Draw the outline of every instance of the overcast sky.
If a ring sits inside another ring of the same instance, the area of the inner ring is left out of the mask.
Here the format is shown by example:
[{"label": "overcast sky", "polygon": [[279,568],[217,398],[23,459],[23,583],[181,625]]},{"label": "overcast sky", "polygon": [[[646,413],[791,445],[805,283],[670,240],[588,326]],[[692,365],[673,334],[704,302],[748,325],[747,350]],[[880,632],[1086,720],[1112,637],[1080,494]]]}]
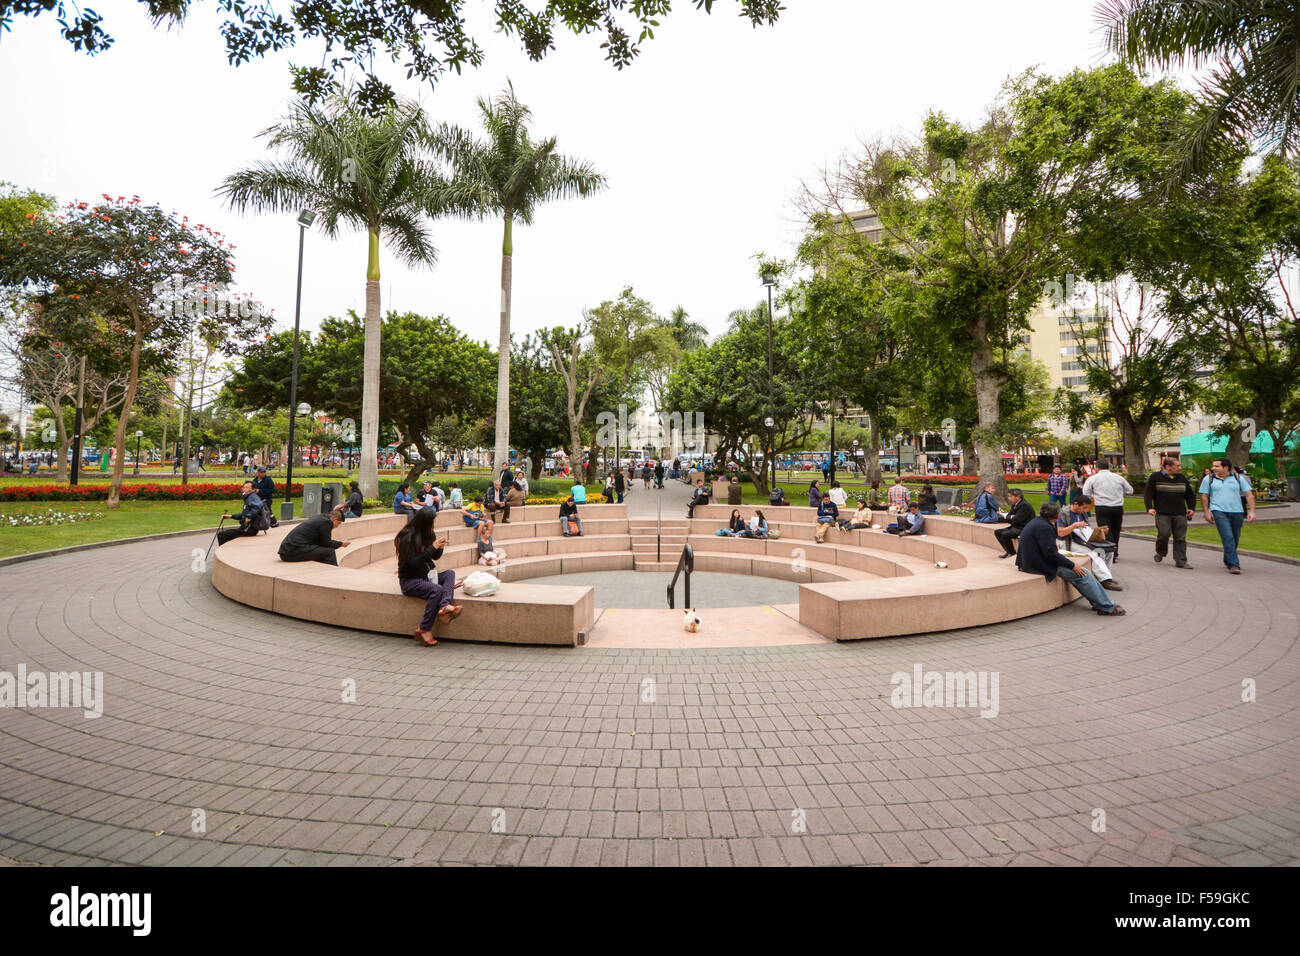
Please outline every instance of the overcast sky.
[{"label": "overcast sky", "polygon": [[[469,21],[486,53],[484,66],[442,79],[435,91],[390,70],[397,91],[419,98],[434,121],[477,124],[476,97],[501,91],[508,77],[534,115],[535,136],[556,135],[561,151],[587,160],[608,177],[609,188],[597,197],[542,206],[533,226],[514,229],[514,330],[519,334],[553,324],[572,324],[589,308],[631,286],[663,315],[679,304],[716,334],[725,327],[728,311],[760,300],[754,255],[789,256],[801,230],[793,202],[802,182],[865,137],[916,130],[930,108],[971,123],[979,119],[1007,77],[1033,65],[1054,74],[1101,63],[1092,0],[935,0],[906,4],[856,0],[790,0],[776,27],[755,28],[737,16],[735,0],[718,0],[710,17],[681,0],[631,67],[619,72],[603,60],[598,38],[562,35],[546,60],[532,64],[512,40],[491,33],[489,0],[480,0]],[[290,95],[286,56],[234,67],[226,63],[215,3],[200,3],[185,28],[168,32],[151,27],[139,2],[104,0],[95,4],[116,44],[95,59],[76,52],[60,36],[53,16],[16,17],[12,32],[0,36],[0,179],[51,193],[61,201],[134,194],[224,231],[236,245],[239,284],[274,308],[281,325],[292,325],[297,239],[293,216],[236,215],[212,196],[224,176],[267,155],[257,133],[278,120]],[[433,269],[408,271],[387,255],[382,262],[383,307],[446,315],[469,335],[496,344],[501,223],[440,220],[433,227],[440,260]],[[363,309],[366,241],[359,232],[331,241],[314,232],[307,241],[302,323],[313,329],[323,316]]]}]

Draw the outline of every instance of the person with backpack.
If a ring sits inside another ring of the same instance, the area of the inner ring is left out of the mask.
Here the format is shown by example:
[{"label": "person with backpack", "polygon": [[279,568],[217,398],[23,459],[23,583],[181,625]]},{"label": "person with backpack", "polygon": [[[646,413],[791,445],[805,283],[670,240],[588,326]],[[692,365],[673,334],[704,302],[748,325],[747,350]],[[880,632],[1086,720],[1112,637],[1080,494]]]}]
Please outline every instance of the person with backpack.
[{"label": "person with backpack", "polygon": [[[261,499],[254,490],[252,481],[246,480],[242,487],[244,502],[243,510],[238,517],[239,527],[218,531],[217,542],[218,547],[238,537],[255,536],[259,531],[266,530],[270,527]],[[223,520],[235,517],[228,512],[222,515]]]},{"label": "person with backpack", "polygon": [[574,497],[571,493],[560,505],[559,512],[560,525],[563,536],[582,536],[583,532],[576,502]]},{"label": "person with backpack", "polygon": [[1215,525],[1223,544],[1223,560],[1230,574],[1241,574],[1241,569],[1237,551],[1243,523],[1256,521],[1255,499],[1249,479],[1242,473],[1236,473],[1230,461],[1225,458],[1216,458],[1213,463],[1211,473],[1201,481],[1199,493],[1206,520]]},{"label": "person with backpack", "polygon": [[268,476],[266,466],[260,466],[256,469],[257,477],[254,487],[259,496],[262,500],[268,514],[270,528],[278,527],[278,522],[274,514],[273,502],[275,491],[275,485],[273,479]]}]

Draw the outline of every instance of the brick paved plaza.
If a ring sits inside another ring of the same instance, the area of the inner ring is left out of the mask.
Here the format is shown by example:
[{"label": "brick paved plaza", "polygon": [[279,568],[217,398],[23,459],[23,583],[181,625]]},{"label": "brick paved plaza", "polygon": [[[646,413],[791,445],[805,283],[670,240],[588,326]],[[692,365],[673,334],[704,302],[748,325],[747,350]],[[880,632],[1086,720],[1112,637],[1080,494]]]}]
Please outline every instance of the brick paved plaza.
[{"label": "brick paved plaza", "polygon": [[[1250,560],[1239,579],[1224,574],[1214,555],[1196,552],[1194,573],[1154,564],[1138,542],[1127,543],[1118,571],[1127,618],[1099,619],[1081,603],[1012,624],[926,636],[854,643],[700,650],[562,649],[450,644],[427,650],[408,640],[283,619],[230,602],[190,567],[198,535],[91,550],[4,567],[0,669],[103,671],[103,716],[67,709],[0,710],[0,857],[49,864],[685,864],[1270,865],[1300,861],[1300,567]],[[984,719],[976,708],[893,708],[891,674],[923,669],[998,672],[998,716]],[[1246,678],[1256,681],[1257,701],[1241,701]],[[355,703],[342,702],[346,681],[355,681]]]}]

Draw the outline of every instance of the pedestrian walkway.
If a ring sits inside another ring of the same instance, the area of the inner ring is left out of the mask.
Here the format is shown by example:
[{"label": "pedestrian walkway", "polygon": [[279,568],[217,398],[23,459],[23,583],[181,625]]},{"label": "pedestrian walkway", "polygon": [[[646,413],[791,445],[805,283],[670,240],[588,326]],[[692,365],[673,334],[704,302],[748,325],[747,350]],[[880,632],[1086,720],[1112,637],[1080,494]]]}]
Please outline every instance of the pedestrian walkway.
[{"label": "pedestrian walkway", "polygon": [[[1103,620],[1077,604],[1019,622],[908,638],[734,648],[543,648],[445,643],[428,650],[409,640],[280,618],[219,596],[196,563],[208,539],[196,535],[45,558],[0,569],[0,668],[103,673],[102,716],[87,718],[82,707],[0,709],[0,856],[21,862],[145,864],[647,864],[1268,865],[1300,862],[1300,567],[1259,561],[1240,577],[1179,571],[1147,560],[1119,565],[1128,617]],[[997,676],[996,706],[899,706],[899,680],[918,671]]]}]

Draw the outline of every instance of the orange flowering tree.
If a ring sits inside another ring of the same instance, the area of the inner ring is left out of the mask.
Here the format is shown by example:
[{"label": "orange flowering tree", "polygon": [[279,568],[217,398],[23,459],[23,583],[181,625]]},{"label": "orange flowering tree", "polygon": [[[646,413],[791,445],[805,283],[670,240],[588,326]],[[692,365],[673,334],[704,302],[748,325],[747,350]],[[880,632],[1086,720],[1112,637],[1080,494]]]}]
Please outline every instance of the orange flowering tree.
[{"label": "orange flowering tree", "polygon": [[[217,230],[133,198],[104,195],[99,202],[74,202],[54,213],[29,213],[25,226],[0,234],[0,283],[13,289],[38,310],[51,335],[86,342],[88,329],[97,329],[99,359],[125,363],[128,371],[123,408],[134,406],[142,365],[156,360],[165,370],[174,364],[177,346],[196,325],[223,353],[236,354],[270,327],[270,318],[255,300],[229,291],[234,272],[233,247]],[[108,508],[116,508],[120,497],[128,414],[119,416]]]}]

